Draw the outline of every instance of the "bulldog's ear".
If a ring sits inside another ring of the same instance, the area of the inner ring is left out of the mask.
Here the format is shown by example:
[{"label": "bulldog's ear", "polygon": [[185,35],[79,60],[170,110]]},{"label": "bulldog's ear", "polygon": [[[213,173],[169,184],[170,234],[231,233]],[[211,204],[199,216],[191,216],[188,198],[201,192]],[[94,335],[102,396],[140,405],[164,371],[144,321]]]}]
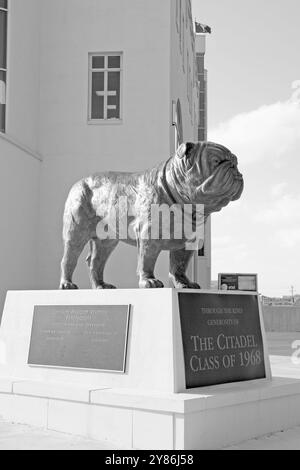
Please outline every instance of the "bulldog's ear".
[{"label": "bulldog's ear", "polygon": [[189,156],[189,152],[194,148],[194,144],[189,142],[185,143],[184,143],[177,149],[176,156],[180,159],[184,158],[185,156],[187,157]]}]

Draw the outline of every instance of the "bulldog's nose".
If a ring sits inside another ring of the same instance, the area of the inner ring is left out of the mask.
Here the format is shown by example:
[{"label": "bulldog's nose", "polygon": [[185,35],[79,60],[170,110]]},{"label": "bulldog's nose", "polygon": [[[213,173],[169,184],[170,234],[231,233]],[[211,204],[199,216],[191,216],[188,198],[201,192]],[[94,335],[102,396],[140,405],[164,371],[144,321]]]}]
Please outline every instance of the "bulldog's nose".
[{"label": "bulldog's nose", "polygon": [[238,161],[237,157],[233,154],[231,154],[231,160],[233,167],[237,167],[238,163]]}]

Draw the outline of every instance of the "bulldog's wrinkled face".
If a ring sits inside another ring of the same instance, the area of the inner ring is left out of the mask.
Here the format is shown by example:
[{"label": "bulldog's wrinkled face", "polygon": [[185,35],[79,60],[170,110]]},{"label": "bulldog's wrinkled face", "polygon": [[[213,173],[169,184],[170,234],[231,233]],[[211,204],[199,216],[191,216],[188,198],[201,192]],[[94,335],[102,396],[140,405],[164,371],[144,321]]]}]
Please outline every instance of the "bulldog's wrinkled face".
[{"label": "bulldog's wrinkled face", "polygon": [[184,189],[190,200],[194,203],[201,203],[205,205],[208,212],[215,212],[220,210],[230,202],[240,198],[244,188],[244,183],[242,174],[238,171],[238,162],[237,157],[230,152],[226,147],[210,142],[199,142],[182,144],[178,150],[175,157],[175,166],[177,170],[177,175],[182,182]]}]

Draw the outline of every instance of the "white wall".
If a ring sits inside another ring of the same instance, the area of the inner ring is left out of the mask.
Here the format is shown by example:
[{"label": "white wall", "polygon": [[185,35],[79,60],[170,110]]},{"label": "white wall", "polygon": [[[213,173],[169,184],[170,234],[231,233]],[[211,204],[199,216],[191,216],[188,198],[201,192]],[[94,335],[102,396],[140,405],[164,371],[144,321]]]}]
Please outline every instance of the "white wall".
[{"label": "white wall", "polygon": [[6,140],[0,135],[0,159],[1,177],[0,194],[1,208],[0,229],[1,233],[0,256],[0,318],[1,318],[4,299],[7,290],[22,289],[33,289],[37,287],[36,281],[37,265],[37,243],[39,192],[40,162],[27,153]]},{"label": "white wall", "polygon": [[[3,261],[7,263],[8,253],[15,253],[9,274],[1,267],[3,286],[23,288],[57,288],[59,280],[59,268],[62,251],[61,233],[63,208],[69,189],[75,181],[91,173],[106,170],[134,171],[148,168],[168,158],[173,149],[174,130],[171,125],[172,115],[171,100],[181,98],[186,139],[194,140],[193,128],[186,109],[187,95],[186,78],[177,67],[179,44],[174,28],[174,0],[130,0],[130,7],[124,7],[124,0],[17,0],[11,0],[9,13],[8,110],[7,135],[31,151],[27,153],[7,142],[0,142],[1,171],[5,176],[2,194],[8,194],[12,179],[22,188],[23,200],[14,199],[7,204],[5,218],[11,217],[17,207],[22,207],[22,224],[25,235],[16,247],[15,239],[6,234],[4,238]],[[88,94],[88,52],[119,51],[124,52],[123,121],[122,125],[87,125]],[[117,249],[109,263],[107,279],[121,287],[136,287],[136,249],[124,246]],[[85,264],[81,262],[75,278],[81,287],[89,287]],[[165,253],[158,264],[159,277],[166,281],[168,262]],[[44,156],[42,164],[32,158],[31,154]],[[37,277],[33,262],[29,265],[36,255],[38,259]],[[18,222],[12,220],[13,233]],[[15,268],[22,265],[18,275]],[[39,187],[39,166],[41,170]]]},{"label": "white wall", "polygon": [[39,51],[40,7],[41,0],[9,0],[8,41],[8,76],[7,99],[7,134],[14,138],[24,145],[35,151],[38,149],[38,124],[39,118],[38,114],[39,92]]},{"label": "white wall", "polygon": [[6,135],[0,135],[0,161],[1,181],[0,190],[1,212],[0,226],[1,230],[0,259],[0,318],[2,311],[2,307],[7,289],[31,289],[37,287],[36,277],[37,267],[37,242],[40,168],[41,164],[36,153],[37,147],[38,102],[39,66],[39,0],[9,0],[8,50],[7,120]]},{"label": "white wall", "polygon": [[[41,185],[41,193],[39,265],[39,277],[42,288],[57,288],[59,280],[59,268],[62,251],[61,235],[63,206],[71,185],[80,178],[94,172],[108,170],[134,171],[151,167],[169,157],[170,97],[169,83],[170,13],[170,0],[130,0],[130,7],[124,7],[124,0],[44,0],[42,4],[40,92],[40,150],[44,158]],[[87,125],[88,89],[88,52],[119,51],[124,52],[123,125]],[[108,279],[121,287],[136,286],[136,250],[125,246],[117,250],[109,263]],[[87,287],[89,283],[84,263],[82,261],[74,279],[83,287]]]}]

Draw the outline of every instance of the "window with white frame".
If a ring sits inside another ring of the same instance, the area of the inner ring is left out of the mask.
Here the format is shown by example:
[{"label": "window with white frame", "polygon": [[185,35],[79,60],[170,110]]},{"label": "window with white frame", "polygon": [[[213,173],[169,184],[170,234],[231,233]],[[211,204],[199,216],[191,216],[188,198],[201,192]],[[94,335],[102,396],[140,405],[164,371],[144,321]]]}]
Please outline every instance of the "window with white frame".
[{"label": "window with white frame", "polygon": [[89,54],[89,122],[106,122],[121,121],[121,99],[122,77],[122,53],[101,53],[97,54]]},{"label": "window with white frame", "polygon": [[0,0],[0,132],[5,133],[6,111],[6,95],[7,73],[7,24],[8,4],[8,0]]}]

